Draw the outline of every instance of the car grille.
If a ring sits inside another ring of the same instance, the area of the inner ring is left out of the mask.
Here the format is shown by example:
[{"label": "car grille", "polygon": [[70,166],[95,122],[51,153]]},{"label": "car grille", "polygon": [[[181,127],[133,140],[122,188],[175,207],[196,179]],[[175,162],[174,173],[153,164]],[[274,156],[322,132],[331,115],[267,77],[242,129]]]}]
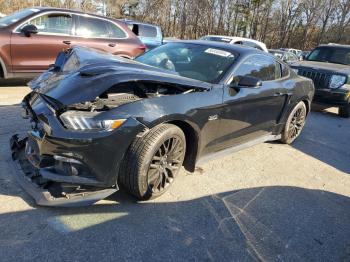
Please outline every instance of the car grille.
[{"label": "car grille", "polygon": [[299,69],[298,72],[299,75],[312,79],[314,83],[316,89],[322,89],[329,88],[329,86],[330,80],[332,75],[327,73],[321,73],[319,72],[306,69]]}]

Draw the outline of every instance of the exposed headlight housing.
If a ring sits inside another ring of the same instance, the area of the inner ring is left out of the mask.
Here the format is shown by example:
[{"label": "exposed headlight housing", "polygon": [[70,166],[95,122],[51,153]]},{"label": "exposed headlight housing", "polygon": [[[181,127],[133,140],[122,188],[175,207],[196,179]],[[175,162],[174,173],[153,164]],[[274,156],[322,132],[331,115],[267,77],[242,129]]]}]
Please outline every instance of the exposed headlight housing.
[{"label": "exposed headlight housing", "polygon": [[341,75],[332,75],[331,79],[330,80],[329,86],[331,89],[335,89],[340,87],[345,84],[346,78],[345,76]]},{"label": "exposed headlight housing", "polygon": [[68,111],[60,115],[60,118],[63,124],[67,129],[81,131],[111,131],[121,126],[126,119],[111,119],[103,120],[95,118],[101,113],[95,112],[90,112],[72,111]]}]

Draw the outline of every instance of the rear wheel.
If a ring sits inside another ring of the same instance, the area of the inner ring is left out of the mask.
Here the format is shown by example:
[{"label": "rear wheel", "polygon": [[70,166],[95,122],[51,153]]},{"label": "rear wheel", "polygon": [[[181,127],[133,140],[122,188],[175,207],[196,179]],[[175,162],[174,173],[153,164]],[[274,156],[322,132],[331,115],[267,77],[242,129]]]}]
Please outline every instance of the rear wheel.
[{"label": "rear wheel", "polygon": [[285,125],[284,129],[282,133],[281,142],[282,142],[286,144],[291,144],[300,134],[305,124],[306,114],[307,116],[307,111],[305,103],[301,101],[294,107],[289,116]]},{"label": "rear wheel", "polygon": [[182,166],[186,150],[186,142],[184,134],[180,128],[174,125],[168,124],[161,124],[148,132],[144,137],[136,138],[128,150],[123,162],[119,179],[121,184],[132,194],[141,200],[155,198],[163,194],[170,187]]},{"label": "rear wheel", "polygon": [[350,116],[350,104],[347,104],[347,105],[340,107],[339,106],[338,115],[341,117],[345,118],[349,118]]}]

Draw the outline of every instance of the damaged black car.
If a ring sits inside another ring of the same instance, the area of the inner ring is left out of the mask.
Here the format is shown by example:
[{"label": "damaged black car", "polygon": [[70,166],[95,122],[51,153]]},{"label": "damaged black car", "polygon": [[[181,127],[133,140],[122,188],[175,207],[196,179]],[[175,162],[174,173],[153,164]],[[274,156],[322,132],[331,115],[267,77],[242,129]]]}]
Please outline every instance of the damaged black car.
[{"label": "damaged black car", "polygon": [[59,54],[55,64],[47,71],[29,83],[32,90],[23,100],[23,117],[30,120],[32,128],[24,139],[15,134],[11,139],[10,144],[15,162],[22,172],[16,172],[17,180],[39,205],[63,206],[91,204],[116,192],[120,185],[141,201],[161,196],[173,182],[182,166],[192,173],[198,163],[266,141],[277,140],[289,144],[298,137],[304,125],[314,93],[312,80],[298,76],[287,65],[270,55],[251,48],[204,41],[181,41],[160,46],[132,61],[79,46]]}]

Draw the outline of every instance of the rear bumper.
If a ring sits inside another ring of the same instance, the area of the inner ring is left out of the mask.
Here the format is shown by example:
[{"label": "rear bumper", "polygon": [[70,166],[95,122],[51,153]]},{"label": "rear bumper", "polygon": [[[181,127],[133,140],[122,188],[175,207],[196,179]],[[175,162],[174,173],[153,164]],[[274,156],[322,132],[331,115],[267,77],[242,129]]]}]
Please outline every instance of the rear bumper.
[{"label": "rear bumper", "polygon": [[335,90],[324,89],[316,89],[315,92],[314,100],[313,101],[317,103],[322,104],[333,106],[341,106],[346,105],[350,103],[350,91],[348,90],[343,90],[339,89]]},{"label": "rear bumper", "polygon": [[105,198],[114,193],[118,190],[117,187],[104,189],[90,188],[81,191],[81,189],[67,193],[63,192],[60,195],[58,191],[60,183],[55,184],[51,181],[42,176],[41,170],[33,166],[27,158],[26,159],[25,148],[27,143],[27,139],[19,140],[15,134],[10,141],[10,145],[12,152],[14,176],[22,188],[32,197],[38,205],[47,206],[58,206],[65,207],[90,205],[100,200]]}]

